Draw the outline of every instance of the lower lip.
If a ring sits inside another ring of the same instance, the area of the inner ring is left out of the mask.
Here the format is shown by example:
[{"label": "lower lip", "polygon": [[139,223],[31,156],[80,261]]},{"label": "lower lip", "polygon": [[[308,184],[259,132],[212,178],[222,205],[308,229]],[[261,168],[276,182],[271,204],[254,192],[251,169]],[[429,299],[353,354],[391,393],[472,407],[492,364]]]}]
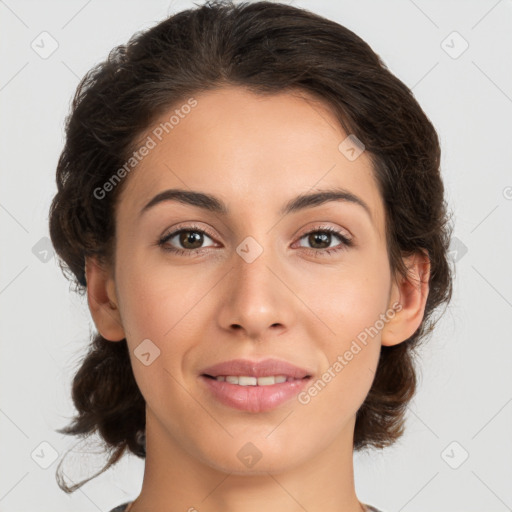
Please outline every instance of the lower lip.
[{"label": "lower lip", "polygon": [[225,405],[241,410],[255,413],[268,411],[273,409],[288,401],[300,392],[306,385],[309,381],[311,377],[304,379],[264,386],[242,386],[224,381],[220,381],[204,376],[200,376],[201,379],[212,393],[217,400]]}]

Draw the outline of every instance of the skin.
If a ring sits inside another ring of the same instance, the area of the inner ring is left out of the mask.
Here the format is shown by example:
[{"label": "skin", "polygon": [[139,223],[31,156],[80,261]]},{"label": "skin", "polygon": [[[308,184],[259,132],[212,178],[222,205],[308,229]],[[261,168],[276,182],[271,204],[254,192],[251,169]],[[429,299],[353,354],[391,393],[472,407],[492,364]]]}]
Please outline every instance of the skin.
[{"label": "skin", "polygon": [[[117,206],[115,264],[107,266],[90,257],[86,264],[89,306],[98,331],[111,342],[127,339],[135,379],[146,401],[146,464],[142,490],[130,511],[197,511],[254,512],[271,508],[277,512],[362,511],[362,506],[355,493],[353,471],[353,437],[356,413],[370,389],[382,347],[401,343],[414,333],[422,321],[428,292],[429,260],[422,252],[407,258],[411,281],[392,278],[386,251],[383,205],[366,151],[351,162],[337,147],[347,137],[326,105],[303,92],[263,96],[232,86],[195,95],[198,104],[137,166],[126,179]],[[208,394],[199,378],[202,368],[237,357],[255,359],[276,357],[312,370],[317,379],[348,349],[355,338],[399,302],[401,308],[351,361],[306,405],[295,398],[267,413],[242,412],[219,403]],[[344,201],[330,202],[281,217],[277,211],[294,196],[328,187],[343,187],[369,204],[371,218],[360,205]],[[158,193],[171,187],[211,193],[223,200],[231,211],[226,216],[174,201],[161,202],[139,217],[143,206]],[[176,248],[209,247],[196,257],[167,253],[155,243],[163,235],[193,223],[212,232],[195,246],[183,246],[178,235],[166,244]],[[344,243],[334,234],[323,244],[303,235],[320,226],[335,227],[355,244],[329,256],[324,250]],[[149,339],[160,349],[160,356],[146,367],[133,353],[143,339]],[[264,252],[249,264],[235,250],[248,235],[255,239]],[[250,441],[263,456],[253,467],[245,467],[236,453]],[[168,120],[170,113],[164,112],[160,120]]]}]

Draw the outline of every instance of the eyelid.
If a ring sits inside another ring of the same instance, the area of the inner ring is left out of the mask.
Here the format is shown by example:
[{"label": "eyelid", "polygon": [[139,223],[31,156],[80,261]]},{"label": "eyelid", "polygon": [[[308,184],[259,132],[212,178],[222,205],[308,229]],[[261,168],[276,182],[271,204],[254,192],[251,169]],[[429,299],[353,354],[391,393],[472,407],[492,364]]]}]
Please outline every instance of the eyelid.
[{"label": "eyelid", "polygon": [[345,228],[337,226],[333,226],[330,224],[321,222],[319,225],[314,223],[308,227],[304,228],[304,230],[299,231],[300,234],[296,237],[300,238],[312,232],[325,230],[342,235],[351,240],[353,239],[353,235]]},{"label": "eyelid", "polygon": [[312,254],[316,257],[328,256],[328,257],[339,252],[344,251],[356,246],[355,245],[352,233],[347,236],[347,230],[341,228],[328,225],[321,225],[308,228],[297,237],[297,242],[294,243],[299,244],[302,239],[310,234],[320,232],[326,232],[340,240],[340,243],[334,247],[318,249],[302,247],[307,253]]},{"label": "eyelid", "polygon": [[[306,251],[312,252],[316,254],[330,254],[354,246],[353,235],[347,229],[339,227],[335,227],[329,224],[322,223],[310,226],[302,230],[300,235],[294,235],[298,243],[306,236],[312,233],[325,231],[339,238],[341,242],[338,246],[332,248],[318,249],[302,248]],[[157,244],[167,251],[172,253],[192,255],[207,251],[212,247],[204,247],[196,249],[183,249],[179,248],[165,249],[164,245],[182,231],[193,231],[202,232],[215,241],[217,237],[208,228],[200,226],[196,224],[187,224],[186,222],[177,225],[171,229],[165,231],[163,235],[158,239]]]},{"label": "eyelid", "polygon": [[[294,237],[301,239],[306,235],[316,231],[327,230],[333,233],[345,234],[346,238],[352,240],[353,236],[346,228],[342,228],[334,227],[329,224],[322,224],[318,225],[314,224],[301,230]],[[211,239],[216,239],[217,235],[216,235],[206,227],[201,226],[194,224],[190,225],[185,222],[177,225],[171,229],[165,230],[163,234],[158,238],[162,239],[171,235],[175,235],[181,231],[195,231],[193,230],[204,231]]]},{"label": "eyelid", "polygon": [[186,222],[177,225],[171,229],[166,229],[159,239],[161,239],[176,235],[179,231],[201,231],[207,234],[211,239],[216,239],[217,235],[216,235],[206,227],[194,223],[192,224],[187,224]]}]

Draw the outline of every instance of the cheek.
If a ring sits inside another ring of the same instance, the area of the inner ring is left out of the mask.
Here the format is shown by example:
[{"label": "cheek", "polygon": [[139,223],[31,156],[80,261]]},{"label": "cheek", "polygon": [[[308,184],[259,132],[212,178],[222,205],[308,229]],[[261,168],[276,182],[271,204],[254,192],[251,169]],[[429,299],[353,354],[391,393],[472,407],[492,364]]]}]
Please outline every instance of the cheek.
[{"label": "cheek", "polygon": [[317,316],[323,323],[331,341],[345,342],[375,325],[381,314],[386,312],[390,287],[390,279],[389,270],[385,263],[380,263],[367,258],[361,259],[339,267],[339,270],[328,269],[329,272],[316,273],[310,276],[303,286],[301,297],[304,297],[304,302]]},{"label": "cheek", "polygon": [[[206,300],[202,300],[209,289],[207,276],[201,276],[183,268],[172,269],[168,266],[152,266],[134,257],[119,264],[119,270],[116,274],[120,299],[120,311],[132,362],[133,371],[137,382],[146,399],[157,399],[160,387],[168,389],[176,384],[172,376],[180,380],[188,352],[194,348],[195,330],[204,321]],[[146,367],[138,357],[147,352],[151,355],[145,359],[154,360]]]},{"label": "cheek", "polygon": [[[384,325],[381,315],[386,315],[390,281],[390,277],[386,258],[362,259],[355,264],[341,268],[337,273],[332,272],[327,278],[315,281],[322,287],[314,287],[312,282],[304,289],[307,294],[305,300],[321,322],[309,323],[310,338],[320,340],[324,372],[317,387],[321,389],[326,403],[332,403],[344,410],[356,410],[363,401],[371,386],[378,363],[381,345],[381,332]],[[319,335],[320,331],[326,334]]]},{"label": "cheek", "polygon": [[136,255],[133,255],[121,262],[116,272],[123,324],[132,338],[163,340],[183,323],[189,321],[189,315],[193,315],[208,287],[208,283],[200,276],[183,267],[172,268],[170,265],[162,264],[157,265]]},{"label": "cheek", "polygon": [[170,286],[155,277],[150,268],[141,273],[131,272],[123,288],[123,299],[121,311],[134,377],[145,400],[152,410],[166,410],[170,402],[176,403],[187,398],[180,395],[182,388],[175,381],[182,381],[182,364],[189,347],[185,343],[190,339],[184,331],[187,327],[188,315],[187,299],[176,286]]}]

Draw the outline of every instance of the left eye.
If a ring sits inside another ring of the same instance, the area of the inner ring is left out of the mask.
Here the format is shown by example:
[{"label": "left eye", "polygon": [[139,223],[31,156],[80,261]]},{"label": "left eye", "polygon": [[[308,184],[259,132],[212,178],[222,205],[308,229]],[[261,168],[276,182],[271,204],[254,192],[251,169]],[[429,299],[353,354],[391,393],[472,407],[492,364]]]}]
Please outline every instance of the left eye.
[{"label": "left eye", "polygon": [[[299,239],[301,240],[307,237],[307,241],[312,244],[318,244],[322,245],[327,243],[327,247],[313,248],[316,252],[321,251],[329,253],[348,247],[352,245],[352,241],[340,232],[332,228],[328,227],[321,229],[316,229],[305,234]],[[342,241],[341,247],[335,246],[333,247],[329,247],[333,235]]]},{"label": "left eye", "polygon": [[[193,255],[207,248],[202,246],[204,241],[204,237],[212,239],[203,229],[193,227],[180,229],[163,236],[157,243],[163,250],[181,255]],[[354,244],[351,239],[347,237],[342,233],[331,227],[324,227],[310,231],[301,236],[299,240],[304,240],[307,236],[307,243],[325,245],[327,242],[327,247],[314,248],[310,248],[300,245],[300,247],[316,255],[323,253],[330,254],[350,247]],[[166,242],[171,242],[175,237],[184,249],[169,246]],[[333,235],[339,239],[342,243],[333,247],[329,247]]]}]

